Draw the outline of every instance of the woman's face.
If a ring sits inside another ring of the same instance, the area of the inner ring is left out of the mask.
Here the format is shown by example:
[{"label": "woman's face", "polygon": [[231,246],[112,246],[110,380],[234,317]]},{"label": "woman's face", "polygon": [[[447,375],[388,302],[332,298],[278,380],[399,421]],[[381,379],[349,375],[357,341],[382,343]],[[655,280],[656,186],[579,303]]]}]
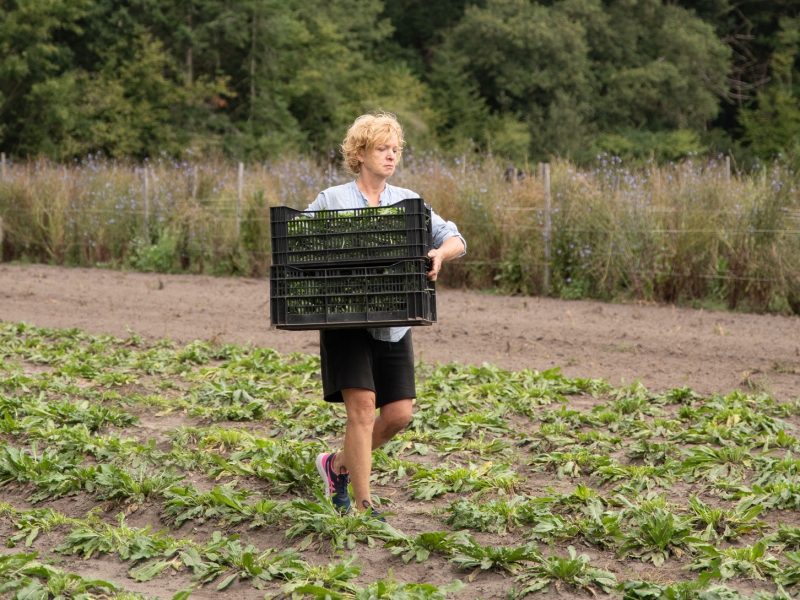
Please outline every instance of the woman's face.
[{"label": "woman's face", "polygon": [[400,153],[399,141],[396,135],[392,135],[385,143],[379,143],[374,148],[359,151],[357,156],[362,168],[372,174],[382,178],[387,178],[392,175],[395,169]]}]

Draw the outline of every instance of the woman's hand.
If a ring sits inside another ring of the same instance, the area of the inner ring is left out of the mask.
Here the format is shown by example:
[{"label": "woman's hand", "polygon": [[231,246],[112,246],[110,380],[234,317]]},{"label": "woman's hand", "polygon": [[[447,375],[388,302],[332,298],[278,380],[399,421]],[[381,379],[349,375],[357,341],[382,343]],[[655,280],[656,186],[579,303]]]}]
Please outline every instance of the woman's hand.
[{"label": "woman's hand", "polygon": [[432,262],[431,268],[427,274],[427,280],[436,281],[443,262],[452,260],[461,255],[464,251],[464,245],[459,237],[455,236],[446,239],[439,249],[433,249],[429,251],[428,256]]},{"label": "woman's hand", "polygon": [[429,251],[428,256],[431,260],[431,267],[427,274],[427,278],[432,281],[436,281],[439,271],[440,271],[443,259],[441,249],[433,249]]}]

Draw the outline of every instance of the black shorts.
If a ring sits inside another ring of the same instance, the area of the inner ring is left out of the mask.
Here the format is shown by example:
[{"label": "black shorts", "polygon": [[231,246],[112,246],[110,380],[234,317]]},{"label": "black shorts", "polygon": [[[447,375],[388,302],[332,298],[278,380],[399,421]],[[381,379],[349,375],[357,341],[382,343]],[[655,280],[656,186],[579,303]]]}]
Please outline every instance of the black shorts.
[{"label": "black shorts", "polygon": [[324,398],[326,402],[343,402],[342,390],[352,388],[360,388],[372,390],[376,396],[376,408],[399,400],[416,397],[414,370],[414,359],[411,333],[410,329],[398,343],[375,340],[367,329],[320,330],[320,344],[321,364]]}]

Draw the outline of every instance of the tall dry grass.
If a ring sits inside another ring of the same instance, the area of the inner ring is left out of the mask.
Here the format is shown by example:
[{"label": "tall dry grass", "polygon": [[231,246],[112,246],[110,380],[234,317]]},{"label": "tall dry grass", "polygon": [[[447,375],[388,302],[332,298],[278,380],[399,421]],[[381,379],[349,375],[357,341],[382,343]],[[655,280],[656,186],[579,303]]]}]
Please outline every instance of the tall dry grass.
[{"label": "tall dry grass", "polygon": [[[567,298],[638,299],[652,301],[701,301],[736,308],[800,312],[800,177],[788,167],[775,164],[726,177],[722,162],[682,163],[630,170],[613,157],[599,159],[594,169],[581,169],[564,160],[552,164],[551,293]],[[149,162],[149,220],[144,223],[144,166],[92,158],[66,166],[44,162],[12,164],[0,186],[0,213],[6,226],[2,260],[42,261],[54,264],[125,266],[145,270],[264,275],[269,264],[269,206],[280,204],[304,208],[321,189],[350,180],[340,169],[299,157],[263,165],[248,165],[244,173],[243,198],[237,235],[237,169],[230,163],[179,163],[165,159]],[[443,280],[448,285],[497,289],[505,293],[544,294],[544,189],[535,172],[515,172],[498,159],[450,160],[431,153],[407,157],[391,183],[418,191],[441,215],[456,222],[468,241],[469,255],[447,267]]]}]

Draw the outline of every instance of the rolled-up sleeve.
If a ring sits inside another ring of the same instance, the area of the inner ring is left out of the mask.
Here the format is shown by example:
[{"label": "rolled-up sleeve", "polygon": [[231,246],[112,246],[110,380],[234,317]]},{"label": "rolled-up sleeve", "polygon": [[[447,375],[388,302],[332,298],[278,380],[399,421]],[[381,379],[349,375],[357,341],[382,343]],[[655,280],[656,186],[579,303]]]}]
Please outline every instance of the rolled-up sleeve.
[{"label": "rolled-up sleeve", "polygon": [[466,241],[459,231],[455,223],[451,221],[446,221],[431,209],[431,224],[432,228],[433,244],[435,248],[439,248],[443,244],[446,239],[456,236],[462,241],[465,250],[458,257],[466,255],[467,244]]}]

